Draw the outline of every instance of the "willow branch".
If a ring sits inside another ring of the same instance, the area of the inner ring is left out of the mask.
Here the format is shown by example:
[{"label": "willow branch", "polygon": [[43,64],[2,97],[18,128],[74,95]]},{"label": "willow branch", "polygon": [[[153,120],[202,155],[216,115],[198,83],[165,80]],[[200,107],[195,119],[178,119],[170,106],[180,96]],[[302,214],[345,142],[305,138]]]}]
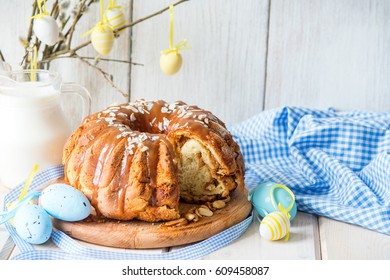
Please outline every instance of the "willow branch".
[{"label": "willow branch", "polygon": [[[63,41],[66,40],[64,35],[64,39],[64,40],[60,40],[58,43],[59,44],[54,45],[55,48],[53,48],[53,53],[58,52],[59,49],[60,51],[62,44],[66,41]],[[64,22],[63,22],[61,27],[61,31],[62,33],[64,29],[70,19],[70,16],[68,16]]]},{"label": "willow branch", "polygon": [[5,59],[1,50],[0,51],[0,57],[1,61],[5,62]]},{"label": "willow branch", "polygon": [[[123,30],[127,28],[132,27],[137,24],[161,14],[168,10],[169,10],[169,6],[165,8],[150,15],[133,22],[125,25],[119,28],[114,30],[114,32],[118,33]],[[182,0],[173,4],[173,6],[175,6],[181,4],[181,3],[189,1],[190,0]]]},{"label": "willow branch", "polygon": [[[54,19],[58,19],[57,18],[59,14],[59,11],[58,0],[54,0],[56,1],[53,4],[52,9],[50,15],[54,17]],[[43,52],[43,57],[44,57],[48,54],[46,53],[51,53],[54,47],[55,46],[51,46],[45,45]]]},{"label": "willow branch", "polygon": [[103,61],[114,62],[129,64],[131,64],[137,66],[144,66],[144,64],[133,62],[126,60],[112,59],[106,58],[102,58],[96,59],[96,57],[80,56],[76,54],[72,54],[74,55],[66,56],[60,56],[54,57],[50,59],[44,59],[39,61],[39,63],[44,63],[52,61],[58,59],[62,59],[75,58],[79,59],[80,58],[87,60]]},{"label": "willow branch", "polygon": [[58,0],[56,0],[53,4],[51,13],[49,14],[52,16],[56,19],[57,19],[59,14],[60,10],[58,3]]},{"label": "willow branch", "polygon": [[87,0],[85,0],[80,4],[80,8],[76,16],[75,15],[74,23],[73,21],[72,25],[67,31],[64,36],[67,37],[71,31],[71,29],[75,27],[75,26],[82,16],[83,15],[83,11],[96,1],[92,0],[88,0],[90,1],[86,4]]},{"label": "willow branch", "polygon": [[[117,34],[121,31],[128,28],[132,27],[146,20],[154,17],[163,13],[168,10],[169,10],[169,6],[159,11],[140,19],[131,23],[127,24],[120,28],[114,30],[114,33]],[[91,40],[88,41],[72,49],[67,49],[53,53],[45,59],[52,59],[52,58],[57,56],[66,54],[70,53],[70,56],[76,55],[76,52],[81,49],[91,44]],[[190,0],[181,0],[177,2],[172,5],[175,6],[185,2],[188,2]]]},{"label": "willow branch", "polygon": [[80,7],[70,28],[65,35],[66,38],[69,34],[67,48],[69,50],[76,24],[77,24],[82,15],[82,12],[84,8],[84,6],[88,0],[83,0],[83,1],[80,5]]},{"label": "willow branch", "polygon": [[[144,64],[140,63],[133,62],[125,60],[113,59],[103,58],[99,58],[98,61],[103,61],[114,62],[130,64],[137,66],[144,66]],[[91,60],[95,60],[97,58],[93,57],[82,57],[85,59]]]},{"label": "willow branch", "polygon": [[[37,4],[35,0],[32,7],[32,13],[30,19],[30,23],[28,31],[26,40],[28,41],[26,42],[30,42],[32,38],[33,28],[33,20],[32,18],[35,14],[37,10]],[[29,44],[25,48],[25,55],[24,55],[20,64],[21,65],[23,65],[24,61],[27,59],[29,51],[28,53]]]},{"label": "willow branch", "polygon": [[115,85],[112,79],[112,75],[111,75],[103,70],[99,67],[91,63],[87,60],[77,55],[72,56],[76,58],[77,58],[84,63],[93,68],[97,70],[105,79],[113,88],[120,92],[123,96],[123,97],[128,98],[129,95],[125,92],[119,88]]},{"label": "willow branch", "polygon": [[30,20],[30,24],[27,36],[27,40],[28,42],[30,41],[32,37],[33,27],[33,20],[32,18],[35,14],[37,10],[37,4],[35,0],[33,4],[32,14]]}]

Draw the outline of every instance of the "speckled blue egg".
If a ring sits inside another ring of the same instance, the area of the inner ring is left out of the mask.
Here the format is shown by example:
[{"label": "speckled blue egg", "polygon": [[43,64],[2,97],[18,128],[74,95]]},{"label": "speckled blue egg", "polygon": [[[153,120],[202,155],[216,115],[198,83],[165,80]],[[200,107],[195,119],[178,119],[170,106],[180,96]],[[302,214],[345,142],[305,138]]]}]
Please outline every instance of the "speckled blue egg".
[{"label": "speckled blue egg", "polygon": [[[272,200],[270,196],[270,189],[277,183],[271,182],[267,182],[259,185],[250,192],[249,199],[261,217],[266,217],[267,213],[271,213],[275,211],[279,211],[279,209],[275,209],[272,203]],[[274,191],[274,197],[277,206],[280,202],[286,210],[294,200],[289,193],[285,190],[281,188],[276,188]],[[295,201],[294,202],[293,206],[289,213],[290,215],[290,221],[293,220],[296,215],[297,211],[297,207]]]},{"label": "speckled blue egg", "polygon": [[52,222],[49,215],[47,213],[43,208],[37,205],[33,204],[27,204],[20,207],[17,211],[14,217],[14,225],[17,232],[20,237],[26,241],[32,244],[41,244],[46,242],[50,238],[52,231]]},{"label": "speckled blue egg", "polygon": [[89,201],[84,194],[80,191],[68,185],[64,184],[53,184],[48,187],[44,189],[40,198],[40,204],[49,214],[55,218],[60,220],[73,222],[82,220],[89,216],[91,210],[91,206]]}]

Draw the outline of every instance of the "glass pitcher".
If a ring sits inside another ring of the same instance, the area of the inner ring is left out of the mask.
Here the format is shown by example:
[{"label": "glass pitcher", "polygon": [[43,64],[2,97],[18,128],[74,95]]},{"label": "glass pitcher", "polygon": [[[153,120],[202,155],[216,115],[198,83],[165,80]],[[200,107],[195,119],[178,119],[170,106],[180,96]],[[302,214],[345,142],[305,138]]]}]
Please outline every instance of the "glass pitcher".
[{"label": "glass pitcher", "polygon": [[0,77],[0,185],[11,188],[25,180],[35,164],[39,165],[41,171],[50,166],[61,164],[64,144],[71,133],[70,119],[63,110],[62,103],[67,96],[77,94],[82,101],[75,106],[79,106],[83,117],[90,113],[91,99],[89,92],[82,86],[71,83],[62,83],[60,75],[55,72],[43,70],[23,70],[21,71],[12,71]]}]

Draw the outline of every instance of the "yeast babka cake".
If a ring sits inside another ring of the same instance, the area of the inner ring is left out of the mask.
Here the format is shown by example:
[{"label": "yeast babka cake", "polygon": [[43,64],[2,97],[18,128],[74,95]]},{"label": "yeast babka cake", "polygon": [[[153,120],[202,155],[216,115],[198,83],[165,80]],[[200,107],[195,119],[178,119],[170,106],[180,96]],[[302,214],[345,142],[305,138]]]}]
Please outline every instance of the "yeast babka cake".
[{"label": "yeast babka cake", "polygon": [[65,171],[65,179],[69,184],[83,192],[91,202],[97,213],[106,217],[121,220],[137,219],[151,222],[172,220],[179,218],[179,200],[191,203],[201,203],[226,198],[237,187],[244,187],[244,164],[241,152],[224,123],[211,113],[196,106],[190,106],[180,101],[171,104],[161,100],[157,101],[138,100],[132,103],[111,106],[104,110],[93,114],[84,119],[82,125],[73,132],[64,147],[63,160]]}]

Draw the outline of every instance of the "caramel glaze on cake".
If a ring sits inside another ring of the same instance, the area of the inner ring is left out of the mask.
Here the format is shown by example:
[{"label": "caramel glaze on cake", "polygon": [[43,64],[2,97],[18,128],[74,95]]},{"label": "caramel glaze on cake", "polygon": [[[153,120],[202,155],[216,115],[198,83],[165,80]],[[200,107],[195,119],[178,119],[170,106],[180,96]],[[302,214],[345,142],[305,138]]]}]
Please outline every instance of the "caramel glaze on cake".
[{"label": "caramel glaze on cake", "polygon": [[124,220],[137,219],[152,222],[179,218],[179,199],[192,203],[200,203],[226,197],[238,186],[244,187],[244,163],[240,150],[222,121],[211,113],[194,106],[190,106],[180,101],[170,104],[163,101],[149,101],[139,100],[135,102],[110,107],[85,118],[82,125],[70,136],[64,148],[63,161],[65,165],[65,178],[68,183],[81,191],[89,198],[97,213],[109,218]]}]

